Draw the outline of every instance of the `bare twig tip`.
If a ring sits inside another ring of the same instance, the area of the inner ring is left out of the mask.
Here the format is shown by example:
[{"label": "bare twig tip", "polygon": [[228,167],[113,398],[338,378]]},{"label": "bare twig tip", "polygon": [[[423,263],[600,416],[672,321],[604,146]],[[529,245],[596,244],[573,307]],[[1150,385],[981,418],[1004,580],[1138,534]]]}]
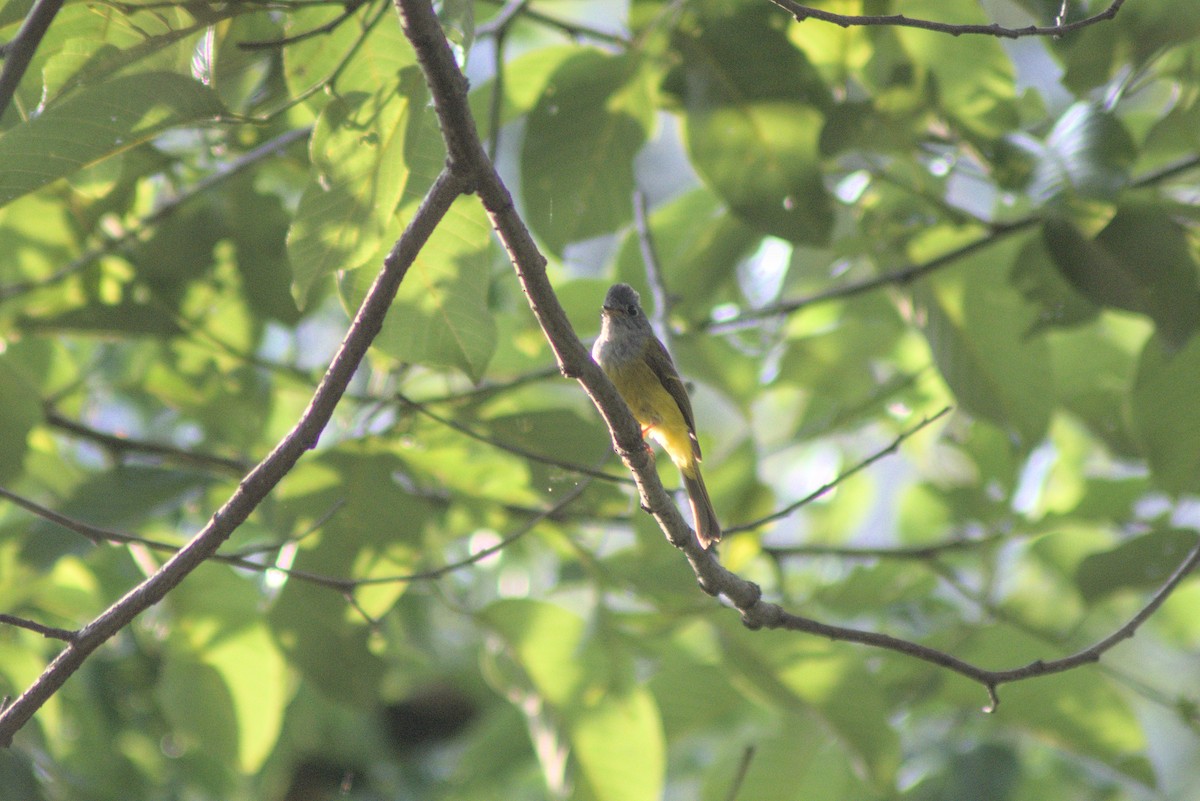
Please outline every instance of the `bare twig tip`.
[{"label": "bare twig tip", "polygon": [[1000,702],[995,684],[989,683],[986,688],[989,698],[989,704],[981,709],[984,714],[993,714],[997,709]]}]

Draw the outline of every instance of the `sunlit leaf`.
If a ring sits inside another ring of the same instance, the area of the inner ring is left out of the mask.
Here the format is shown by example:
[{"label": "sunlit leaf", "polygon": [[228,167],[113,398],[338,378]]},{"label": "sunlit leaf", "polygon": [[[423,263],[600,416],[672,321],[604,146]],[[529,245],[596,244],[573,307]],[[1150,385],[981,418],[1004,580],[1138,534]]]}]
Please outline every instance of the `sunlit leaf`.
[{"label": "sunlit leaf", "polygon": [[638,94],[638,61],[629,57],[614,57],[589,49],[569,57],[552,73],[536,106],[531,111],[522,148],[522,194],[532,228],[554,253],[561,252],[566,244],[610,232],[632,219],[633,159],[646,138],[645,101]]},{"label": "sunlit leaf", "polygon": [[1149,340],[1141,354],[1131,397],[1134,426],[1141,440],[1156,483],[1171,492],[1190,491],[1200,485],[1200,427],[1196,426],[1195,401],[1200,391],[1200,338],[1193,337],[1185,348],[1173,354],[1159,336]]},{"label": "sunlit leaf", "polygon": [[[683,61],[668,77],[664,88],[676,95],[682,107],[685,139],[695,166],[705,180],[744,222],[761,230],[792,241],[820,244],[826,241],[833,223],[831,203],[820,176],[818,140],[823,123],[824,89],[799,51],[787,42],[778,17],[762,6],[728,16],[716,15],[698,32],[679,33],[675,45]],[[755,41],[756,58],[745,59],[744,42]]]},{"label": "sunlit leaf", "polygon": [[121,77],[84,89],[26,124],[11,129],[0,136],[0,206],[104,158],[133,147],[174,127],[210,120],[222,112],[221,104],[208,88],[190,78],[168,73],[145,73]]}]

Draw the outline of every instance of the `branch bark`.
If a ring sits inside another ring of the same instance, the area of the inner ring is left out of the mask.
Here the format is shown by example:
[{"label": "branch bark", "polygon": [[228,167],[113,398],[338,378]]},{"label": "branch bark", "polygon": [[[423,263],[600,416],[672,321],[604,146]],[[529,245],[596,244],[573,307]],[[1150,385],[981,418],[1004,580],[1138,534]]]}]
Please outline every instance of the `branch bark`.
[{"label": "branch bark", "polygon": [[38,46],[48,30],[50,25],[64,4],[65,0],[37,0],[15,37],[4,49],[4,66],[0,74],[0,117],[4,114],[12,101],[18,86],[30,64]]}]

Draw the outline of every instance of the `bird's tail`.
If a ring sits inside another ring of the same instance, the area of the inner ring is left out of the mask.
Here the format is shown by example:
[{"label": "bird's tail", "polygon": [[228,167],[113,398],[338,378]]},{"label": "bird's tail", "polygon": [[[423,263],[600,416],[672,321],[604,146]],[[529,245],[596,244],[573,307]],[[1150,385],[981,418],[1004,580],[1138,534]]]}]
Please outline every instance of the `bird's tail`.
[{"label": "bird's tail", "polygon": [[695,528],[700,543],[706,550],[714,543],[720,540],[721,534],[721,529],[699,469],[699,464],[691,466],[693,475],[689,476],[686,472],[681,471],[683,481],[693,515]]}]

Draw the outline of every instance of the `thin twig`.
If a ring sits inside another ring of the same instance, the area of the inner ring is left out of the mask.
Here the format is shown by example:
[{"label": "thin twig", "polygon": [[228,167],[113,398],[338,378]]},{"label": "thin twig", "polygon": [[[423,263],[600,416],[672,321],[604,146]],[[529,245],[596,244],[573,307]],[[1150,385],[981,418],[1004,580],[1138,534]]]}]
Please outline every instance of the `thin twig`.
[{"label": "thin twig", "polygon": [[553,458],[482,434],[459,422],[430,410],[427,405],[410,399],[397,391],[394,396],[406,407],[418,412],[423,415],[472,439],[528,460],[560,468],[568,471],[613,483],[624,484],[632,483],[628,477],[616,475],[583,465]]},{"label": "thin twig", "polygon": [[1008,38],[1016,38],[1032,36],[1059,37],[1115,17],[1125,0],[1115,0],[1102,12],[1078,21],[1042,27],[1032,25],[1020,28],[1003,27],[996,23],[986,24],[954,24],[909,17],[902,14],[892,15],[845,15],[819,10],[788,0],[770,0],[791,14],[800,22],[810,18],[838,25],[842,27],[863,26],[912,27],[957,36],[969,34]]},{"label": "thin twig", "polygon": [[[989,232],[980,238],[925,262],[911,265],[873,277],[836,287],[795,300],[785,301],[748,311],[731,318],[703,323],[696,327],[714,334],[743,328],[757,320],[788,315],[815,304],[856,296],[885,286],[909,284],[1005,238],[1044,222],[1037,214],[1009,222],[994,224]],[[1130,185],[1135,188],[1144,188],[1170,179],[1200,167],[1200,156],[1191,156],[1133,180]]]},{"label": "thin twig", "polygon": [[339,26],[354,15],[369,0],[347,0],[344,5],[344,11],[329,22],[307,31],[273,40],[265,40],[240,42],[236,45],[240,49],[249,51],[280,48],[292,44],[317,36],[331,33]]},{"label": "thin twig", "polygon": [[897,435],[892,442],[856,464],[830,481],[796,501],[769,515],[751,522],[726,528],[723,532],[728,535],[756,529],[786,517],[798,509],[814,501],[850,477],[865,469],[886,456],[895,453],[904,441],[950,412],[952,407],[947,406]]},{"label": "thin twig", "polygon": [[212,467],[241,475],[251,466],[245,461],[143,440],[115,435],[100,431],[65,417],[49,407],[45,414],[45,423],[77,437],[92,441],[119,458],[130,453],[137,453],[160,457],[166,460],[201,467]]},{"label": "thin twig", "polygon": [[[260,551],[248,550],[232,553],[215,553],[208,556],[209,560],[256,572],[277,572],[298,580],[348,593],[362,586],[411,582],[437,579],[478,562],[502,550],[523,537],[544,521],[558,518],[566,508],[581,496],[594,478],[586,476],[552,506],[528,512],[530,518],[497,543],[461,560],[440,567],[414,573],[364,579],[342,578],[255,561],[249,558]],[[177,554],[183,549],[178,545],[92,525],[47,508],[0,486],[0,496],[40,518],[80,535],[94,544],[115,543],[126,545],[138,545],[155,551]],[[338,504],[312,526],[310,532],[319,529],[342,505]],[[70,637],[46,634],[61,639],[73,639],[74,633]],[[1,617],[0,621],[21,625]],[[307,536],[307,532],[291,542]],[[62,633],[61,629],[46,629]],[[40,632],[46,627],[35,629]]]},{"label": "thin twig", "polygon": [[[601,42],[627,47],[632,44],[628,38],[619,34],[564,20],[531,8],[527,6],[521,10],[520,16],[544,26],[556,29],[575,39],[591,39]],[[504,5],[507,0],[489,0],[495,4]]]},{"label": "thin twig", "polygon": [[541,523],[560,514],[588,488],[595,476],[587,476],[578,483],[554,505],[540,512],[517,528],[516,530],[493,545],[483,549],[461,560],[433,569],[403,575],[355,580],[354,587],[390,583],[402,583],[415,581],[436,579],[480,561],[499,552],[526,535]]},{"label": "thin twig", "polygon": [[49,626],[30,620],[12,615],[0,613],[0,624],[5,624],[29,630],[38,633],[47,638],[56,639],[71,642],[77,637],[78,632]]},{"label": "thin twig", "polygon": [[738,329],[760,319],[789,315],[808,306],[833,300],[856,296],[889,285],[905,285],[943,267],[948,266],[977,251],[985,248],[1011,235],[1040,223],[1043,219],[1038,216],[1030,216],[1014,222],[995,225],[988,234],[933,259],[810,295],[796,300],[783,301],[745,312],[734,317],[700,325],[701,329],[716,333]]},{"label": "thin twig", "polygon": [[476,28],[476,38],[481,39],[489,37],[503,37],[516,19],[528,7],[530,0],[506,0],[505,4],[496,15]]},{"label": "thin twig", "polygon": [[346,504],[345,499],[339,499],[332,505],[330,509],[318,518],[303,531],[282,541],[247,547],[235,552],[226,555],[237,558],[244,558],[277,551],[287,546],[297,544],[323,528]]},{"label": "thin twig", "polygon": [[763,552],[775,558],[804,557],[831,557],[854,560],[872,560],[889,559],[907,561],[929,561],[945,553],[979,548],[1009,539],[1011,535],[1006,532],[994,532],[985,536],[973,537],[956,536],[925,545],[864,547],[809,544],[782,546],[763,546]]},{"label": "thin twig", "polygon": [[744,623],[751,628],[776,628],[804,632],[837,640],[852,642],[894,651],[943,667],[983,685],[989,695],[989,704],[983,708],[985,712],[993,712],[999,703],[997,688],[1003,684],[1059,673],[1098,661],[1102,655],[1120,642],[1133,636],[1136,631],[1161,605],[1182,580],[1200,564],[1200,543],[1189,552],[1170,577],[1139,611],[1125,624],[1108,636],[1085,648],[1062,658],[1051,660],[1036,660],[1018,668],[995,670],[979,667],[940,650],[885,634],[826,624],[812,619],[790,614],[777,605],[758,600],[747,605],[735,604],[742,613]]},{"label": "thin twig", "polygon": [[485,383],[458,391],[450,392],[440,395],[421,398],[420,403],[427,405],[433,405],[474,401],[492,396],[527,384],[561,377],[560,371],[551,365],[515,377],[504,381]]},{"label": "thin twig", "polygon": [[736,801],[747,776],[751,764],[756,753],[756,747],[753,745],[748,745],[744,750],[732,783],[726,797],[726,801]]},{"label": "thin twig", "polygon": [[651,322],[659,339],[669,346],[670,342],[669,318],[671,299],[666,287],[650,225],[645,193],[636,188],[633,194],[633,205],[635,228],[647,280],[653,301],[654,311]]}]

